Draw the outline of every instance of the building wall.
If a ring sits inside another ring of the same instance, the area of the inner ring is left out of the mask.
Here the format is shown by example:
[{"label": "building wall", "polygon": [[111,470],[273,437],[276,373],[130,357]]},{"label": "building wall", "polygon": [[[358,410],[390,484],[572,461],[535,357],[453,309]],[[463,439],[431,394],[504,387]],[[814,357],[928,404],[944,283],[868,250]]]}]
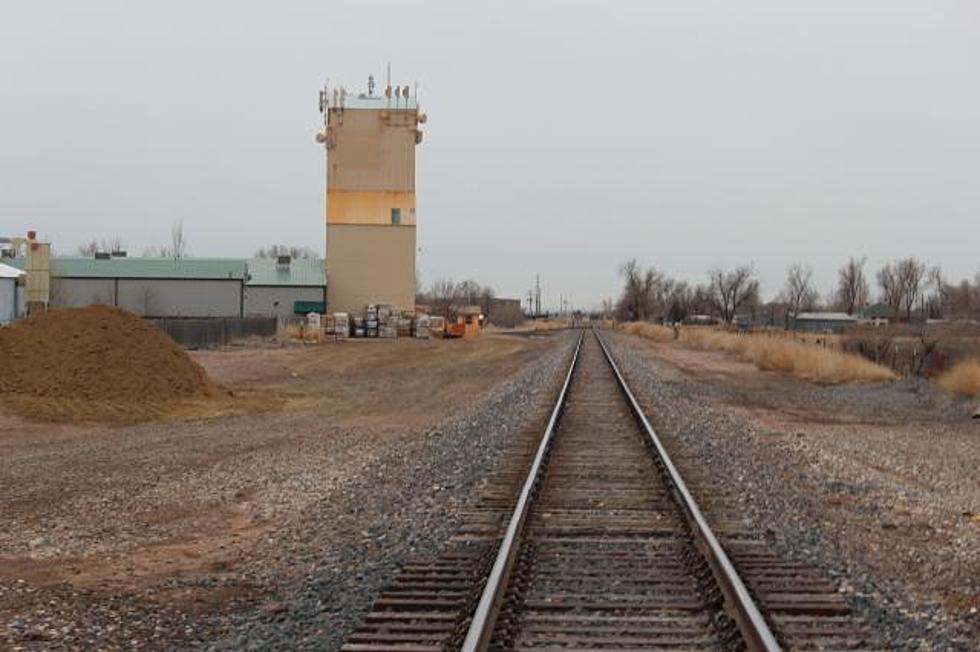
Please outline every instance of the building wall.
[{"label": "building wall", "polygon": [[823,333],[842,333],[849,327],[854,325],[855,321],[825,320],[795,320],[795,329],[801,331]]},{"label": "building wall", "polygon": [[496,326],[507,328],[513,327],[523,322],[523,313],[521,307],[521,303],[519,299],[495,298],[489,300],[489,304],[487,308],[487,322]]},{"label": "building wall", "polygon": [[0,278],[0,324],[6,324],[11,322],[16,318],[17,310],[17,305],[16,278]]},{"label": "building wall", "polygon": [[110,278],[100,278],[96,279],[53,277],[50,281],[50,307],[55,308],[70,308],[83,307],[96,304],[115,305],[115,280]]},{"label": "building wall", "polygon": [[399,310],[415,310],[415,242],[416,230],[413,226],[327,225],[327,302],[329,312],[362,312],[368,303],[387,303]]},{"label": "building wall", "polygon": [[400,209],[400,225],[415,225],[415,196],[413,192],[393,191],[361,191],[329,190],[327,200],[328,222],[332,224],[367,224],[392,225],[392,208]]},{"label": "building wall", "polygon": [[369,191],[381,190],[415,192],[415,172],[416,120],[418,115],[417,110],[345,109],[330,111],[328,118],[331,146],[329,150],[327,187],[332,190]]},{"label": "building wall", "polygon": [[117,306],[140,315],[167,317],[233,317],[242,315],[242,282],[237,279],[226,280],[194,279],[171,280],[167,279],[118,279]]},{"label": "building wall", "polygon": [[277,316],[285,319],[294,315],[294,302],[299,301],[324,301],[324,287],[246,286],[245,305],[245,315]]}]

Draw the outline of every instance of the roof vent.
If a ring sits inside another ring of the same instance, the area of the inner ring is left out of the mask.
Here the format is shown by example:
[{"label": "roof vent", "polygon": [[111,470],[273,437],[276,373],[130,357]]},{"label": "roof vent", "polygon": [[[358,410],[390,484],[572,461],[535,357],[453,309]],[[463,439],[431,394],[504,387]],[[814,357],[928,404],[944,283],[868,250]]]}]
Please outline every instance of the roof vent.
[{"label": "roof vent", "polygon": [[94,257],[98,260],[108,260],[111,258],[111,254],[108,252],[96,252]]},{"label": "roof vent", "polygon": [[291,255],[279,255],[277,258],[277,266],[283,266],[288,267],[291,263]]},{"label": "roof vent", "polygon": [[127,256],[127,251],[123,250],[115,250],[111,252],[111,257],[116,258],[126,258]]}]

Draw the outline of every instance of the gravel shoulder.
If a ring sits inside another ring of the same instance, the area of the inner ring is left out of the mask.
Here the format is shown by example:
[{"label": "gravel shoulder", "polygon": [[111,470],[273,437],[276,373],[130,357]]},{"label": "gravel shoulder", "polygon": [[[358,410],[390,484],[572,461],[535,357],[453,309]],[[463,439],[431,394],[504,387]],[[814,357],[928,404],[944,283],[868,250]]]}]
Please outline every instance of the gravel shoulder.
[{"label": "gravel shoulder", "polygon": [[980,636],[980,523],[980,422],[968,419],[974,405],[950,398],[923,381],[899,381],[875,384],[821,386],[756,369],[723,353],[693,351],[620,333],[607,332],[614,354],[658,431],[676,451],[725,481],[738,505],[784,555],[818,564],[839,582],[840,589],[871,621],[878,646],[887,649],[973,649]]},{"label": "gravel shoulder", "polygon": [[31,423],[6,414],[0,420],[0,647],[35,649],[222,647],[228,649],[334,649],[404,557],[427,553],[443,544],[455,527],[458,511],[491,468],[505,441],[527,416],[534,387],[558,372],[571,341],[568,333],[532,337],[490,336],[475,341],[359,343],[277,349],[252,348],[197,354],[212,376],[253,407],[251,412],[113,428]]}]

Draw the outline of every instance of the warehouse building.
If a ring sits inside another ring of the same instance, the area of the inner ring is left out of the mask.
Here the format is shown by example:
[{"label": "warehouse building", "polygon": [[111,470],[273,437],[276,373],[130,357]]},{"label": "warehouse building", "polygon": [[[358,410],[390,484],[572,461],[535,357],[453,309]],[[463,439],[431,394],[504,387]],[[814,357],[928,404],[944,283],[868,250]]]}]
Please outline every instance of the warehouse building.
[{"label": "warehouse building", "polygon": [[324,129],[316,137],[327,150],[326,233],[326,272],[328,305],[331,312],[362,312],[367,304],[388,304],[399,310],[414,310],[415,301],[416,204],[415,197],[415,147],[423,140],[419,126],[426,121],[408,87],[387,86],[383,94],[374,95],[374,80],[369,78],[368,94],[350,95],[342,88],[321,91],[320,108],[324,115]]},{"label": "warehouse building", "polygon": [[850,315],[840,312],[808,312],[798,314],[794,321],[795,330],[822,333],[841,333],[849,327],[857,323],[857,319]]},{"label": "warehouse building", "polygon": [[56,257],[51,260],[50,307],[80,307],[95,304],[111,305],[146,317],[237,317],[242,315],[247,265],[245,259],[191,258],[180,259],[115,257],[99,255],[95,257]]},{"label": "warehouse building", "polygon": [[[54,308],[82,307],[95,304],[111,305],[147,317],[176,318],[231,318],[247,316],[274,316],[282,318],[315,310],[324,312],[325,280],[322,260],[263,259],[199,258],[134,258],[99,254],[95,257],[58,257],[51,259],[50,306]],[[12,259],[10,263],[19,274],[24,265],[24,259]]]},{"label": "warehouse building", "polygon": [[248,278],[245,290],[245,315],[274,316],[285,319],[297,314],[304,314],[311,311],[325,313],[326,299],[326,287],[324,265],[322,260],[294,259],[285,256],[277,259],[255,259],[248,261]]},{"label": "warehouse building", "polygon": [[5,325],[15,320],[20,313],[22,301],[19,282],[24,273],[19,269],[6,264],[0,263],[0,325]]}]

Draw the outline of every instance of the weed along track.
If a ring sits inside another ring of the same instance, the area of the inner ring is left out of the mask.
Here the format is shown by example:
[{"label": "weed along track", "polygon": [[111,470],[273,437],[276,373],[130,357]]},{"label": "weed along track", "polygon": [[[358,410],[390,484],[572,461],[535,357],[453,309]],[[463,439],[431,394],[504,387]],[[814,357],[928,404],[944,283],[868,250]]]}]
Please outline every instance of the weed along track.
[{"label": "weed along track", "polygon": [[[862,647],[868,629],[818,571],[780,559],[736,517],[702,513],[596,333],[582,333],[544,433],[526,437],[516,444],[500,477],[491,486],[441,559],[408,563],[345,646],[349,652],[390,650],[633,649],[854,649]],[[708,525],[709,519],[720,524],[717,535]]]}]

